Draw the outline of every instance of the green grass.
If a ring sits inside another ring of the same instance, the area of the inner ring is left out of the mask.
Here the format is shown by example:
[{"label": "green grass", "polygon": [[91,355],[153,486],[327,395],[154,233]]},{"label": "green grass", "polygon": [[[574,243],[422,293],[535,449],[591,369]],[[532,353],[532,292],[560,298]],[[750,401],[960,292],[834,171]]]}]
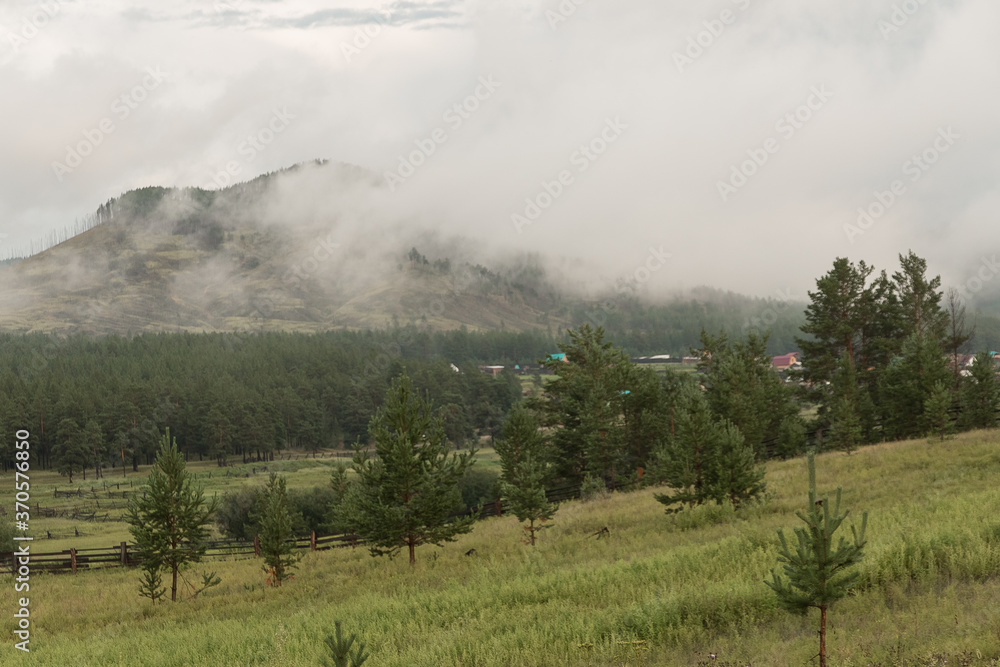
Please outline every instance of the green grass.
[{"label": "green grass", "polygon": [[[323,639],[337,618],[371,647],[371,666],[632,665],[803,665],[816,653],[817,616],[797,617],[778,610],[772,592],[761,582],[775,564],[777,528],[795,528],[806,497],[805,461],[798,459],[768,464],[768,480],[773,496],[767,502],[737,511],[729,507],[702,507],[669,518],[649,490],[563,505],[535,549],[522,544],[515,518],[486,519],[452,545],[419,548],[417,565],[411,569],[404,558],[373,560],[363,548],[312,553],[305,556],[294,579],[281,589],[263,590],[259,561],[213,562],[197,569],[217,570],[223,582],[195,600],[154,606],[136,596],[138,572],[116,569],[72,575],[33,575],[31,582],[32,654],[17,658],[22,665],[319,665]],[[844,487],[844,504],[856,517],[869,510],[868,546],[859,589],[829,612],[828,645],[830,665],[988,665],[1000,655],[1000,453],[997,432],[973,432],[942,443],[914,441],[867,447],[850,456],[835,452],[817,457],[819,492]],[[12,613],[2,612],[0,635],[12,637]],[[597,540],[592,535],[606,525],[611,538]],[[319,471],[303,468],[288,479]],[[12,587],[11,577],[3,577],[0,589]],[[11,486],[10,474],[0,484]]]}]

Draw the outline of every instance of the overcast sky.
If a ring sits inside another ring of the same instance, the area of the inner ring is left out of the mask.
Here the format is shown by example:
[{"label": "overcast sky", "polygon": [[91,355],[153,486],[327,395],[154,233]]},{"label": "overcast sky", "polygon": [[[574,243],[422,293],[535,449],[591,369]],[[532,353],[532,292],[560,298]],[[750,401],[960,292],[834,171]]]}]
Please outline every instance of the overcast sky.
[{"label": "overcast sky", "polygon": [[353,163],[380,173],[391,196],[387,219],[409,211],[423,224],[476,239],[484,251],[542,250],[592,266],[611,279],[634,275],[653,289],[707,284],[736,291],[802,297],[838,255],[893,269],[896,254],[913,248],[952,284],[968,280],[999,250],[1000,170],[1000,4],[993,0],[848,0],[820,3],[797,0],[720,0],[698,3],[657,0],[513,0],[374,3],[264,0],[145,2],[110,0],[24,2],[7,0],[0,4],[0,79],[4,125],[0,145],[0,255],[84,216],[110,197],[146,185],[214,187],[317,158]]}]

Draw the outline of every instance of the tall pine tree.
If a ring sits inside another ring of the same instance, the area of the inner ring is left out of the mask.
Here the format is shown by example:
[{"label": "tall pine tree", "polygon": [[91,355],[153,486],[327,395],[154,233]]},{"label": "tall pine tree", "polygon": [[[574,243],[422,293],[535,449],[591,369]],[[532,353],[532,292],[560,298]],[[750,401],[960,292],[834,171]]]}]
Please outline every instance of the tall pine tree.
[{"label": "tall pine tree", "polygon": [[177,448],[176,439],[172,439],[168,428],[162,439],[155,463],[148,477],[144,495],[131,498],[126,514],[129,529],[135,539],[140,560],[149,574],[154,570],[165,569],[172,574],[171,600],[176,602],[178,573],[184,566],[199,561],[206,551],[208,532],[206,528],[218,504],[216,498],[206,502],[202,488],[187,473],[184,460]]},{"label": "tall pine tree", "polygon": [[545,490],[551,476],[545,442],[539,431],[538,423],[533,414],[523,406],[513,408],[503,428],[503,438],[497,441],[495,447],[502,462],[501,489],[503,501],[520,521],[528,524],[524,529],[532,546],[536,544],[536,533],[541,529],[552,525],[547,523],[555,514],[557,506],[548,504]]},{"label": "tall pine tree", "polygon": [[404,374],[393,381],[383,403],[370,422],[369,433],[375,445],[376,458],[369,457],[366,451],[359,448],[353,460],[353,468],[359,478],[355,490],[346,497],[352,505],[348,513],[354,531],[369,544],[372,555],[395,555],[402,547],[408,550],[410,565],[416,562],[415,549],[424,544],[440,545],[470,531],[475,518],[452,516],[463,505],[458,483],[472,463],[473,450],[458,454],[449,452],[441,419],[435,415],[429,402],[415,393],[410,378]]}]

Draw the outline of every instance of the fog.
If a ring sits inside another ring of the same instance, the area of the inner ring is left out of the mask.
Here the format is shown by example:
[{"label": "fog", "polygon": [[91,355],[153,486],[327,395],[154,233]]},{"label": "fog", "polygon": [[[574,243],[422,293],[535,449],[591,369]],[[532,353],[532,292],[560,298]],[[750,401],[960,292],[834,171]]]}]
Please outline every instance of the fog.
[{"label": "fog", "polygon": [[[314,239],[328,239],[342,254],[322,270],[357,281],[413,241],[489,264],[537,252],[551,272],[588,291],[630,279],[652,296],[705,285],[749,294],[801,298],[838,255],[894,270],[897,254],[913,249],[951,286],[996,278],[998,179],[1000,172],[1000,45],[994,37],[1000,6],[989,0],[853,0],[832,4],[753,0],[723,0],[709,3],[560,1],[332,3],[309,0],[151,3],[50,1],[3,3],[0,13],[0,81],[5,99],[0,151],[0,257],[67,226],[128,189],[152,185],[216,189],[317,158],[355,165],[371,176],[352,181],[323,170],[303,170],[283,179],[273,197],[258,202],[254,214],[298,240],[286,250],[290,266]],[[227,267],[207,267],[225,280]]]}]

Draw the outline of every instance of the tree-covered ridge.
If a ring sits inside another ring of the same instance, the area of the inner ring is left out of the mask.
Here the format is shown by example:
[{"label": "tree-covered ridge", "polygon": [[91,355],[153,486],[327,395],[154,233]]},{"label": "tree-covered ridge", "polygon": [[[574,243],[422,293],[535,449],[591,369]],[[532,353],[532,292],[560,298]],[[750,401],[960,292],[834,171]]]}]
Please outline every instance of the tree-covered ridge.
[{"label": "tree-covered ridge", "polygon": [[[407,370],[419,391],[427,392],[442,415],[448,439],[456,443],[498,430],[502,417],[522,393],[518,378],[506,373],[494,378],[475,368],[480,359],[504,358],[533,361],[551,349],[545,337],[531,334],[424,334],[399,329],[391,332],[221,335],[170,334],[96,338],[80,335],[63,339],[42,335],[0,336],[0,429],[29,428],[34,439],[32,453],[43,467],[64,464],[67,472],[85,475],[99,467],[151,463],[161,431],[168,426],[185,455],[218,458],[267,458],[280,448],[315,449],[349,443],[366,436],[369,420],[381,403],[391,378]],[[8,466],[13,454],[6,443],[0,455]]]}]

